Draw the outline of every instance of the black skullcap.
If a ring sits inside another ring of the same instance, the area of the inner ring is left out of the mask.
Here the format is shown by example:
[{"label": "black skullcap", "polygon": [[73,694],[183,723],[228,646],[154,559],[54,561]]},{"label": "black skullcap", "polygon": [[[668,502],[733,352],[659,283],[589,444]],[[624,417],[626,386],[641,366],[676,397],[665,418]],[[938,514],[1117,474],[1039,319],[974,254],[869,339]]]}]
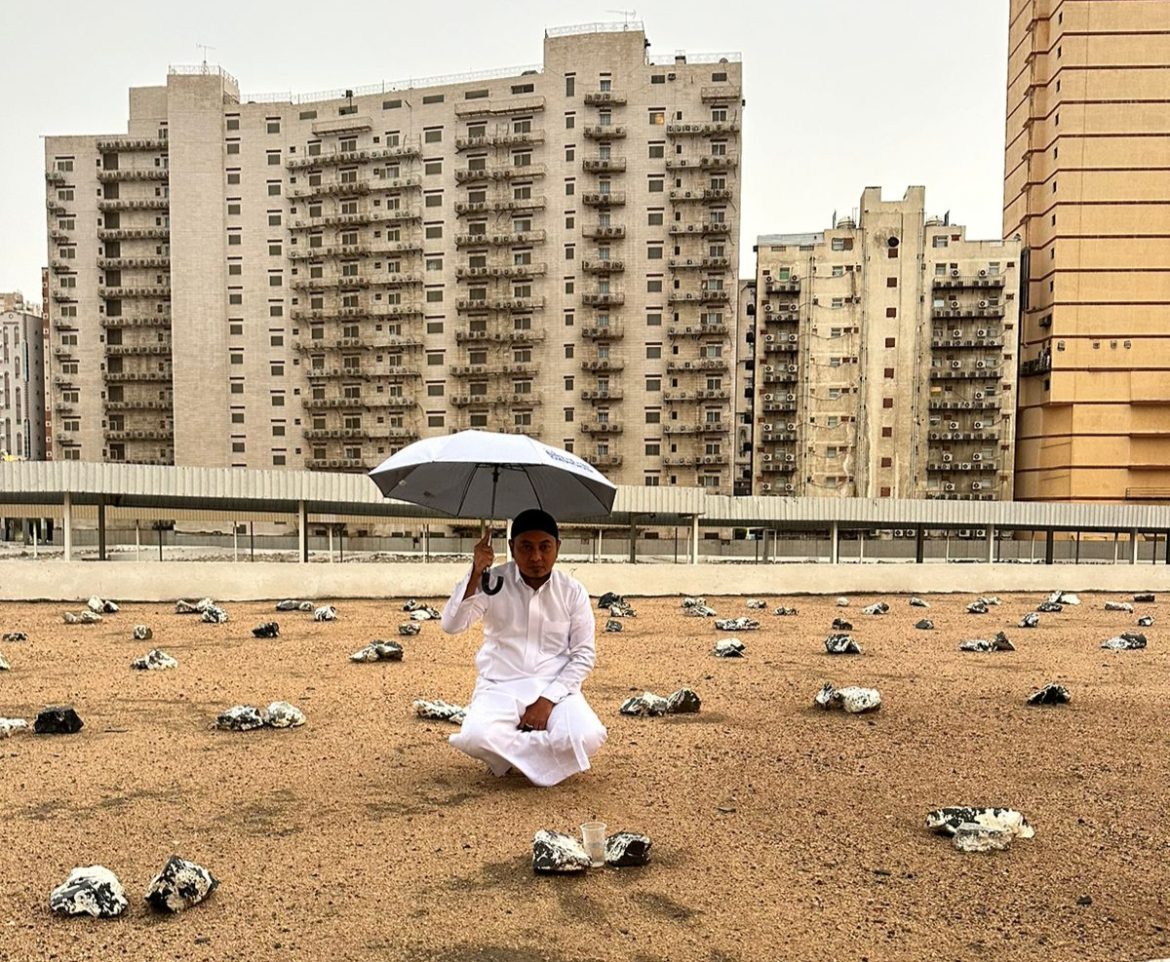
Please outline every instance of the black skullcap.
[{"label": "black skullcap", "polygon": [[559,532],[556,520],[548,513],[540,509],[532,508],[523,511],[515,517],[512,523],[511,534],[512,539],[526,532],[533,531],[540,531],[551,535],[554,539],[559,540]]}]

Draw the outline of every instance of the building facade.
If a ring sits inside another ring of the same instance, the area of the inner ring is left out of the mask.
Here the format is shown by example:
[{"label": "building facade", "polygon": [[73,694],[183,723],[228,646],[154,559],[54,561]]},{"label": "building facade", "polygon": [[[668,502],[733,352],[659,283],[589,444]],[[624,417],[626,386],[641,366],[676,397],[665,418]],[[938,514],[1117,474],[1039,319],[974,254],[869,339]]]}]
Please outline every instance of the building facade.
[{"label": "building facade", "polygon": [[1016,497],[1028,500],[1170,500],[1170,205],[1170,3],[1093,0],[1011,0],[1010,13],[1003,236],[1022,239],[1027,264],[1021,320],[1021,356]]},{"label": "building facade", "polygon": [[754,428],[754,403],[756,355],[756,277],[739,279],[736,337],[736,369],[734,414],[735,426],[733,488],[732,493],[738,497],[752,494],[752,459]]},{"label": "building facade", "polygon": [[883,201],[879,187],[864,190],[859,219],[841,218],[825,232],[760,236],[757,245],[753,494],[856,497],[1008,499],[1012,497],[1019,243],[967,240],[964,228],[925,215],[925,189],[912,186],[901,201]]},{"label": "building facade", "polygon": [[45,368],[43,319],[39,310],[28,304],[18,295],[0,294],[0,458],[16,458],[28,460],[43,460],[45,456]]},{"label": "building facade", "polygon": [[576,451],[619,483],[701,485],[730,494],[742,81],[738,57],[721,55],[648,57],[645,33],[636,25],[596,26],[547,32],[542,67],[517,73],[447,78],[428,86],[293,97],[240,97],[235,79],[217,68],[171,69],[165,86],[131,89],[128,134],[46,138],[55,398],[62,406],[59,456],[134,462],[366,470],[414,439],[471,427],[522,432]]}]

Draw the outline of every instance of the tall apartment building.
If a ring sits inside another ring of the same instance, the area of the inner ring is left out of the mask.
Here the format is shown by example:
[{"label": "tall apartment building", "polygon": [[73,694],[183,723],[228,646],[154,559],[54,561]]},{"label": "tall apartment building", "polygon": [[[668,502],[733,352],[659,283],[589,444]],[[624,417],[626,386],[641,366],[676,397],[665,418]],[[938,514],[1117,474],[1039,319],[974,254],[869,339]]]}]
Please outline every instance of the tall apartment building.
[{"label": "tall apartment building", "polygon": [[1026,249],[1026,283],[1021,319],[1021,373],[1016,494],[1025,500],[1166,500],[1170,494],[1170,169],[1170,3],[1093,0],[1011,0],[1010,13],[1003,236],[1021,238]]},{"label": "tall apartment building", "polygon": [[736,337],[736,362],[735,399],[733,407],[735,426],[732,494],[739,496],[752,495],[752,459],[754,430],[753,403],[755,390],[756,344],[756,279],[752,277],[739,279]]},{"label": "tall apartment building", "polygon": [[363,470],[415,438],[471,427],[523,432],[574,450],[621,483],[703,485],[729,493],[742,90],[739,58],[716,55],[651,59],[641,27],[598,25],[547,32],[541,69],[443,79],[428,87],[363,89],[297,97],[240,97],[235,79],[217,68],[171,69],[165,86],[131,89],[128,134],[46,138],[55,396],[68,409],[59,456],[161,463]]},{"label": "tall apartment building", "polygon": [[1019,243],[968,240],[964,228],[925,215],[925,189],[911,186],[901,201],[882,201],[880,188],[867,188],[862,194],[859,219],[840,218],[831,229],[815,233],[760,236],[757,245],[753,493],[814,496],[921,498],[1010,499],[1012,495]]},{"label": "tall apartment building", "polygon": [[25,303],[20,295],[0,294],[0,456],[37,460],[45,459],[45,432],[44,333],[41,313]]}]

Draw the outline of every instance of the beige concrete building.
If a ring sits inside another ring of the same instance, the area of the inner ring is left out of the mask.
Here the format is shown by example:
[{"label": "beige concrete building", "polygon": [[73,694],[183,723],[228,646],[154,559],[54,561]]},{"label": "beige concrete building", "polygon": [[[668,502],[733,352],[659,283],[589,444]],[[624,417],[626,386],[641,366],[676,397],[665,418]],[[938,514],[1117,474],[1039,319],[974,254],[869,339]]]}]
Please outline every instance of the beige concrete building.
[{"label": "beige concrete building", "polygon": [[44,330],[41,312],[33,305],[25,303],[19,294],[0,294],[0,458],[19,458],[27,460],[43,460],[45,456],[45,435]]},{"label": "beige concrete building", "polygon": [[808,496],[1011,499],[1012,487],[1019,243],[967,240],[964,228],[925,215],[925,189],[912,186],[901,201],[883,201],[879,187],[864,190],[858,219],[841,217],[831,229],[815,233],[760,236],[757,246],[753,493]]},{"label": "beige concrete building", "polygon": [[1028,500],[1170,500],[1170,204],[1170,3],[1085,0],[1011,0],[1003,235],[1023,239],[1027,264],[1021,335],[1021,372],[1016,496]]},{"label": "beige concrete building", "polygon": [[217,68],[171,69],[164,86],[131,89],[127,134],[46,138],[53,313],[54,397],[78,423],[59,455],[133,462],[363,470],[415,438],[471,427],[523,432],[577,451],[620,483],[701,485],[730,494],[741,112],[741,67],[735,55],[650,57],[641,27],[596,25],[547,32],[541,68],[443,79],[426,86],[376,88],[301,96],[240,97],[235,79]]},{"label": "beige concrete building", "polygon": [[736,369],[734,414],[735,424],[735,439],[733,485],[733,495],[747,496],[752,493],[752,460],[754,429],[753,404],[755,385],[756,349],[756,279],[752,277],[739,279],[736,337]]}]

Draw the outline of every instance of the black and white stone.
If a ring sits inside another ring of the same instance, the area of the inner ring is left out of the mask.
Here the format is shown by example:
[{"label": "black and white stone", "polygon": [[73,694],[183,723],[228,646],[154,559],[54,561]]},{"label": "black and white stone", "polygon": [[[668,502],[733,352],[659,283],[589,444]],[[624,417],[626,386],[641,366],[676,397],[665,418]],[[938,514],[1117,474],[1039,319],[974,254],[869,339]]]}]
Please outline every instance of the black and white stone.
[{"label": "black and white stone", "polygon": [[924,608],[929,608],[930,606],[927,602],[917,597],[913,597],[909,599],[909,606]]},{"label": "black and white stone", "polygon": [[774,612],[775,615],[784,617],[791,616],[798,616],[798,609],[794,607],[789,607],[781,605],[776,608]]},{"label": "black and white stone", "polygon": [[975,824],[987,829],[1007,831],[1015,837],[1028,839],[1034,837],[1035,831],[1021,812],[1010,808],[990,807],[948,806],[928,812],[925,824],[927,829],[937,834],[953,836],[963,824]]},{"label": "black and white stone", "polygon": [[399,624],[397,629],[400,636],[415,636],[419,634],[421,630],[421,624],[418,622],[410,621]]},{"label": "black and white stone", "polygon": [[839,708],[848,713],[857,714],[866,713],[881,710],[881,696],[877,689],[849,686],[838,689],[826,682],[814,697],[814,704],[826,710]]},{"label": "black and white stone", "polygon": [[51,892],[49,901],[51,912],[71,916],[87,915],[97,918],[114,918],[120,916],[129,905],[122,885],[112,872],[100,865],[73,868],[65,881]]},{"label": "black and white stone", "polygon": [[611,618],[612,619],[607,619],[605,626],[605,631],[611,633],[617,633],[623,631],[623,626],[621,622]]},{"label": "black and white stone", "polygon": [[854,627],[852,622],[838,617],[833,620],[831,627],[833,631],[847,632],[852,631]]},{"label": "black and white stone", "polygon": [[1136,626],[1143,627],[1150,627],[1154,625],[1154,619],[1152,615],[1143,615],[1137,619]]},{"label": "black and white stone", "polygon": [[889,612],[890,606],[884,602],[877,602],[862,609],[863,614],[870,615],[883,615]]},{"label": "black and white stone", "polygon": [[306,717],[300,709],[290,703],[283,701],[276,701],[269,704],[264,714],[266,722],[270,727],[279,728],[302,727],[306,722]]},{"label": "black and white stone", "polygon": [[252,629],[252,633],[255,638],[266,639],[279,638],[280,630],[278,622],[272,621],[267,621],[259,624]]},{"label": "black and white stone", "polygon": [[0,671],[10,671],[11,667],[3,655],[0,655]]},{"label": "black and white stone", "polygon": [[989,607],[994,606],[999,606],[1001,603],[1000,599],[996,596],[981,596],[978,600]]},{"label": "black and white stone", "polygon": [[110,614],[117,613],[120,609],[119,605],[112,601],[103,599],[97,596],[93,596],[87,600],[87,608],[97,614]]},{"label": "black and white stone", "polygon": [[1156,599],[1155,595],[1151,593],[1139,593],[1133,595],[1133,603],[1155,603]]},{"label": "black and white stone", "polygon": [[683,599],[682,606],[684,610],[684,615],[695,617],[715,617],[716,613],[714,609],[706,605],[704,598],[695,598],[687,597]]},{"label": "black and white stone", "polygon": [[700,711],[701,705],[700,696],[690,688],[682,688],[667,696],[667,712],[673,714],[696,713]]},{"label": "black and white stone", "polygon": [[402,661],[404,653],[402,646],[394,642],[376,640],[350,655],[350,661],[369,663],[381,661]]},{"label": "black and white stone", "polygon": [[178,661],[164,651],[157,649],[152,649],[146,654],[132,661],[131,667],[136,670],[162,670],[175,669],[179,667]]},{"label": "black and white stone", "polygon": [[266,720],[264,714],[260,709],[250,705],[235,705],[220,713],[216,721],[216,728],[220,730],[241,732],[254,730],[264,727]]},{"label": "black and white stone", "polygon": [[981,653],[992,652],[1004,652],[1015,651],[1015,647],[1002,631],[997,633],[995,640],[978,639],[965,641],[959,644],[960,651]]},{"label": "black and white stone", "polygon": [[850,603],[849,598],[841,596],[836,599],[836,605],[839,607],[848,607]]},{"label": "black and white stone", "polygon": [[421,606],[411,612],[410,616],[413,621],[420,622],[440,619],[441,613],[435,608],[431,606]]},{"label": "black and white stone", "polygon": [[27,730],[28,724],[26,720],[21,718],[0,718],[0,739],[10,737],[19,731]]},{"label": "black and white stone", "polygon": [[144,898],[155,911],[175,913],[193,907],[207,898],[218,886],[218,880],[205,868],[193,862],[183,859],[177,855],[172,855],[161,870],[148,885]]},{"label": "black and white stone", "polygon": [[767,604],[764,600],[758,599],[747,599],[744,606],[749,609],[766,609]]},{"label": "black and white stone", "polygon": [[715,629],[723,631],[738,631],[757,630],[760,626],[759,622],[746,616],[741,616],[733,619],[726,619],[716,620],[715,625]]},{"label": "black and white stone", "polygon": [[144,641],[153,639],[153,633],[150,627],[142,624],[133,626],[132,633],[132,639],[136,641]]},{"label": "black and white stone", "polygon": [[77,613],[69,612],[64,612],[62,616],[63,622],[67,624],[92,624],[101,622],[103,620],[101,615],[93,612],[87,608]]},{"label": "black and white stone", "polygon": [[966,609],[967,613],[983,615],[988,613],[988,606],[981,601],[976,601],[967,605]]},{"label": "black and white stone", "polygon": [[582,844],[577,838],[556,831],[541,829],[534,834],[532,863],[534,874],[567,874],[583,872],[590,867],[591,861]]},{"label": "black and white stone", "polygon": [[1066,606],[1079,606],[1081,602],[1077,594],[1069,592],[1054,592],[1054,596],[1050,596],[1050,600],[1054,600]]},{"label": "black and white stone", "polygon": [[300,601],[291,599],[287,599],[279,602],[275,605],[275,610],[278,612],[295,611],[299,609]]},{"label": "black and white stone", "polygon": [[1050,683],[1032,694],[1027,700],[1027,705],[1038,706],[1065,704],[1071,701],[1070,695],[1066,686]]},{"label": "black and white stone", "polygon": [[921,630],[934,630],[934,623],[929,619],[921,619],[915,624],[915,628]]},{"label": "black and white stone", "polygon": [[1054,602],[1045,600],[1045,601],[1040,603],[1035,610],[1039,613],[1059,613],[1063,611],[1063,605],[1058,602]]},{"label": "black and white stone", "polygon": [[195,602],[193,602],[181,599],[176,602],[175,611],[178,614],[201,614],[209,608],[215,607],[214,602],[209,598],[205,597]]},{"label": "black and white stone", "polygon": [[227,611],[220,606],[212,605],[202,610],[201,619],[203,623],[221,624],[229,621],[229,616]]},{"label": "black and white stone", "polygon": [[49,706],[40,712],[34,722],[34,732],[38,734],[74,734],[81,730],[85,725],[72,706]]},{"label": "black and white stone", "polygon": [[713,653],[716,657],[725,658],[737,658],[742,657],[745,650],[745,646],[739,639],[733,638],[728,638],[717,642],[713,649]]},{"label": "black and white stone", "polygon": [[1024,616],[1018,624],[1018,627],[1023,628],[1034,628],[1038,626],[1040,622],[1039,614],[1031,612],[1024,615]]},{"label": "black and white stone", "polygon": [[2,637],[3,642],[20,642],[27,641],[27,634],[21,631],[7,632]]},{"label": "black and white stone", "polygon": [[831,634],[826,638],[824,643],[826,652],[831,655],[860,655],[864,652],[850,634]]},{"label": "black and white stone", "polygon": [[1133,613],[1134,609],[1132,604],[1128,602],[1122,602],[1108,601],[1104,603],[1104,610],[1109,611],[1115,611],[1129,613]]},{"label": "black and white stone", "polygon": [[623,600],[610,606],[608,610],[611,617],[636,617],[636,612],[634,608]]},{"label": "black and white stone", "polygon": [[296,610],[303,612],[313,612],[317,606],[312,600],[304,600],[299,602]]},{"label": "black and white stone", "polygon": [[411,598],[405,602],[402,609],[404,612],[411,613],[423,606],[415,599]]},{"label": "black and white stone", "polygon": [[643,866],[649,863],[651,856],[651,839],[646,835],[630,832],[619,832],[607,837],[605,841],[605,862],[607,866],[618,868]]},{"label": "black and white stone", "polygon": [[430,700],[419,699],[413,702],[413,706],[417,717],[432,720],[450,722],[461,726],[466,715],[466,708],[453,704],[448,703],[440,699]]},{"label": "black and white stone", "polygon": [[327,605],[316,608],[313,613],[313,620],[316,622],[328,622],[336,620],[337,616],[337,611],[335,606]]},{"label": "black and white stone", "polygon": [[1147,638],[1143,633],[1131,632],[1125,632],[1103,642],[1100,647],[1109,650],[1140,650],[1147,648]]},{"label": "black and white stone", "polygon": [[623,596],[614,592],[606,592],[600,598],[598,604],[598,608],[603,609],[607,609],[616,604],[624,604],[625,600]]},{"label": "black and white stone", "polygon": [[669,709],[669,700],[646,690],[642,695],[629,698],[623,703],[619,709],[620,714],[631,716],[660,716],[666,714]]},{"label": "black and white stone", "polygon": [[953,847],[964,852],[985,852],[1006,850],[1015,836],[1007,829],[985,827],[973,822],[964,822],[959,825],[952,837]]}]

